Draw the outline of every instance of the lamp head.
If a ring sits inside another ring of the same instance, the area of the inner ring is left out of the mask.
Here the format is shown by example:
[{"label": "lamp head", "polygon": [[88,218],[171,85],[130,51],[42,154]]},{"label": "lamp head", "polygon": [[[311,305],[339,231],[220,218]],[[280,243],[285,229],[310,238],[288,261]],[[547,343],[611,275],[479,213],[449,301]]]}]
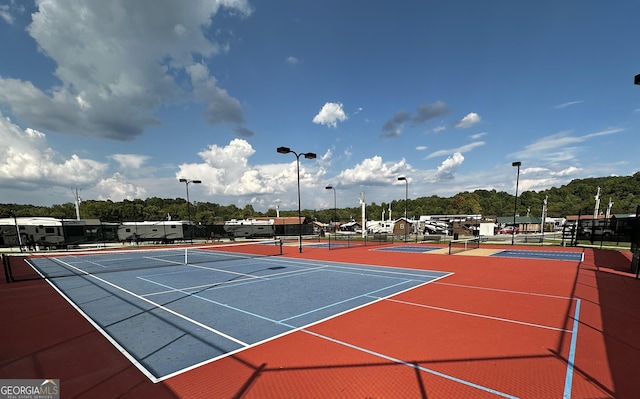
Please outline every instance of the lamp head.
[{"label": "lamp head", "polygon": [[328,189],[333,189],[335,188],[331,185],[329,185],[324,188]]},{"label": "lamp head", "polygon": [[406,177],[402,176],[403,177],[398,177],[398,181],[404,181],[402,180],[406,181],[407,180]]},{"label": "lamp head", "polygon": [[287,147],[278,147],[277,150],[277,152],[282,154],[286,154],[291,152],[291,149]]},{"label": "lamp head", "polygon": [[517,162],[513,162],[512,165],[512,166],[517,167],[521,166],[521,162],[519,161],[515,161]]},{"label": "lamp head", "polygon": [[198,184],[202,183],[202,181],[200,180],[192,180],[191,183]]},{"label": "lamp head", "polygon": [[316,154],[314,153],[305,153],[303,154],[306,159],[316,159]]},{"label": "lamp head", "polygon": [[187,180],[188,179],[183,178],[180,178],[179,181],[180,182],[185,182],[186,184]]}]

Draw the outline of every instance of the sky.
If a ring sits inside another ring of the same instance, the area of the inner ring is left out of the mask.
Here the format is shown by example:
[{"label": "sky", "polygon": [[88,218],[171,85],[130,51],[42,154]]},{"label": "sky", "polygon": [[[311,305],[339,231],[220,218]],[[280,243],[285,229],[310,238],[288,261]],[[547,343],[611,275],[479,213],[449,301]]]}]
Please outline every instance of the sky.
[{"label": "sky", "polygon": [[[632,175],[640,169],[640,88],[632,80],[640,72],[639,1],[551,0],[522,1],[432,0],[389,2],[362,0],[312,2],[295,0],[63,0],[0,0],[0,203],[51,205],[73,202],[76,189],[83,200],[111,200],[185,197],[188,188],[190,200],[253,208],[261,213],[269,209],[297,210],[299,181],[302,210],[359,207],[363,197],[366,204],[432,196],[450,197],[461,192],[481,189],[514,192],[517,179],[519,192],[559,187],[577,178]],[[295,153],[279,154],[277,147],[288,147]],[[179,178],[203,181],[199,184],[179,182]],[[522,162],[518,176],[512,162]]]}]

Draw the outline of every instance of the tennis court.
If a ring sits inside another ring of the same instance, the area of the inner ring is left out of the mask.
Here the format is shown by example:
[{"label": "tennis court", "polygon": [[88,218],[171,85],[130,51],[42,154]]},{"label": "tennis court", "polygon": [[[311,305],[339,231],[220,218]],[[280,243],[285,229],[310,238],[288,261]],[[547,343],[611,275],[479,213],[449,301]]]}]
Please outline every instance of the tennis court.
[{"label": "tennis court", "polygon": [[575,250],[567,251],[559,251],[528,249],[524,249],[484,248],[480,249],[479,239],[467,239],[451,242],[448,249],[443,246],[427,246],[419,244],[415,245],[399,245],[372,249],[373,251],[394,252],[442,254],[443,253],[454,254],[461,254],[469,256],[483,256],[507,258],[532,259],[557,260],[579,262],[584,260],[584,252]]},{"label": "tennis court", "polygon": [[[514,258],[487,256],[451,256],[446,252],[429,251],[429,257],[412,248],[440,248],[433,246],[399,244],[375,248],[357,247],[336,251],[306,246],[301,254],[296,246],[257,247],[260,254],[231,254],[232,250],[171,254],[158,251],[140,256],[118,255],[122,267],[108,271],[115,255],[100,258],[72,253],[40,261],[39,272],[52,277],[0,285],[0,294],[5,312],[0,349],[5,359],[0,364],[0,378],[59,378],[66,397],[97,397],[96,390],[111,397],[200,398],[454,398],[636,398],[638,391],[634,370],[640,370],[640,351],[634,343],[640,332],[640,312],[624,304],[640,303],[640,282],[624,271],[630,258],[623,252],[583,249],[582,259]],[[558,248],[547,252],[576,253],[575,249]],[[530,249],[516,246],[501,249],[522,251]],[[475,248],[457,254],[474,253]],[[274,247],[284,252],[272,254]]]},{"label": "tennis court", "polygon": [[254,245],[232,245],[189,250],[132,250],[109,253],[34,257],[28,261],[38,272],[47,277],[60,293],[152,380],[158,381],[202,363],[210,362],[328,319],[447,276],[449,273],[319,261],[286,259],[281,257],[255,255],[277,254],[275,243],[261,243]]},{"label": "tennis court", "polygon": [[438,250],[441,248],[432,246],[431,247],[427,246],[409,245],[411,246],[403,245],[399,245],[397,246],[392,246],[374,249],[375,251],[392,252],[398,252],[421,253],[425,253],[436,250]]}]

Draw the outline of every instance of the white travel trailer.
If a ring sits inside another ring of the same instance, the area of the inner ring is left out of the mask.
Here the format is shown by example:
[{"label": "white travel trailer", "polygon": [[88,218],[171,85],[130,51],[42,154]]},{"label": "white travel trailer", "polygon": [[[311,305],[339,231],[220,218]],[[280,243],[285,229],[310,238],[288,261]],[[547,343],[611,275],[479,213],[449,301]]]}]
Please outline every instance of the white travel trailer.
[{"label": "white travel trailer", "polygon": [[240,220],[233,219],[229,221],[226,221],[224,225],[224,231],[228,234],[234,237],[271,237],[275,236],[275,221],[272,219],[267,220],[245,219]]},{"label": "white travel trailer", "polygon": [[14,218],[1,218],[0,223],[2,235],[1,244],[7,246],[13,246],[34,247],[44,248],[59,247],[65,245],[65,231],[67,225],[70,226],[70,233],[74,232],[72,221],[62,221],[64,220],[48,217],[18,217]]},{"label": "white travel trailer", "polygon": [[388,221],[384,220],[380,221],[372,221],[367,221],[367,229],[369,233],[376,234],[392,234],[395,221]]},{"label": "white travel trailer", "polygon": [[118,228],[117,235],[119,241],[136,242],[144,241],[169,242],[173,242],[179,240],[183,240],[189,237],[189,222],[183,221],[146,221],[142,222],[122,222]]}]

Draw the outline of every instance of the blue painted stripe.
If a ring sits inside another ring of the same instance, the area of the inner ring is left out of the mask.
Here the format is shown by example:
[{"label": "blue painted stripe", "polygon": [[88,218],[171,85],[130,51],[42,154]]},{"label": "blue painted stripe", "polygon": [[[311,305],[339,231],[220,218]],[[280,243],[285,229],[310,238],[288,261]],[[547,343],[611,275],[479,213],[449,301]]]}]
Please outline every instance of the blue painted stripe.
[{"label": "blue painted stripe", "polygon": [[576,308],[574,314],[574,321],[572,331],[572,335],[569,354],[567,362],[568,362],[565,383],[563,399],[570,399],[571,397],[572,386],[574,366],[575,359],[575,355],[577,343],[577,337],[579,322],[579,317],[581,301],[580,299],[576,299]]}]

